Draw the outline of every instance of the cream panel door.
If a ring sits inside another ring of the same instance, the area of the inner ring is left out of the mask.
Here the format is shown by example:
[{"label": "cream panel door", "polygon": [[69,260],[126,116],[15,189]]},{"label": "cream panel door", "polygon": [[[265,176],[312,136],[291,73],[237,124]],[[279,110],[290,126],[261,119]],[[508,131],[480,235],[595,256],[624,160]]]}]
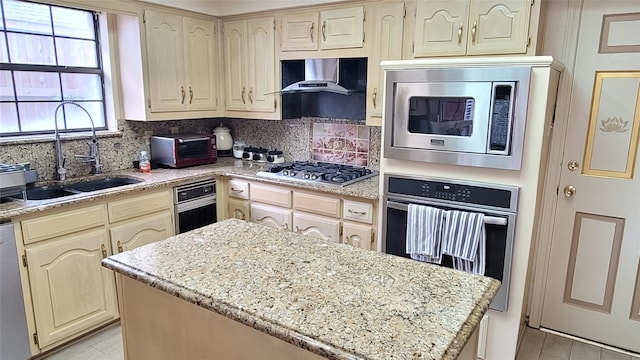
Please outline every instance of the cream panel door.
[{"label": "cream panel door", "polygon": [[144,12],[146,19],[145,27],[147,42],[147,53],[149,77],[149,90],[151,105],[151,112],[178,111],[183,111],[187,109],[185,81],[184,76],[185,72],[182,17],[148,10]]},{"label": "cream panel door", "polygon": [[215,23],[210,20],[204,20],[184,17],[183,21],[185,41],[186,77],[185,83],[187,87],[188,106],[189,110],[217,110],[218,104],[218,90],[217,85],[218,81],[217,72],[216,30]]},{"label": "cream panel door", "polygon": [[228,110],[245,110],[247,106],[247,84],[247,76],[245,72],[246,65],[248,60],[246,50],[246,21],[244,20],[225,22],[223,25],[223,49],[225,77],[225,108]]},{"label": "cream panel door", "polygon": [[495,2],[485,1],[471,1],[469,20],[467,55],[471,55],[525,53],[527,52],[529,21],[532,2],[523,0],[503,0]]},{"label": "cream panel door", "polygon": [[292,210],[266,205],[252,203],[250,209],[250,214],[251,222],[262,224],[270,227],[277,228],[289,231],[292,229]]},{"label": "cream panel door", "polygon": [[[640,165],[637,157],[640,127],[640,38],[637,31],[628,31],[629,25],[640,29],[637,1],[584,1],[569,111],[569,121],[565,143],[555,223],[552,239],[541,321],[543,327],[636,352],[640,352],[640,232],[640,208],[637,200],[640,193]],[[627,13],[636,13],[630,18]]]},{"label": "cream panel door", "polygon": [[171,211],[166,210],[159,213],[131,220],[111,227],[110,231],[113,253],[117,253],[129,250],[145,245],[169,238],[175,234]]},{"label": "cream panel door", "polygon": [[293,225],[294,232],[298,233],[298,234],[310,236],[333,242],[340,242],[340,221],[336,219],[328,218],[315,215],[298,212],[293,213]]},{"label": "cream panel door", "polygon": [[275,20],[271,17],[266,18],[248,20],[248,61],[247,65],[249,90],[247,94],[248,100],[248,109],[251,111],[270,112],[275,112],[274,92],[278,90],[275,85],[276,81],[275,52]]},{"label": "cream panel door", "polygon": [[404,18],[404,2],[397,2],[395,3],[381,3],[372,5],[367,23],[367,33],[372,35],[369,40],[373,42],[370,46],[370,50],[368,66],[367,89],[367,106],[366,110],[367,118],[367,125],[382,126],[382,106],[383,96],[384,74],[383,70],[379,65],[381,61],[390,60],[397,60],[401,59],[402,53],[402,41]]},{"label": "cream panel door", "polygon": [[113,272],[101,266],[102,259],[108,255],[108,233],[103,227],[74,234],[37,244],[26,249],[29,278],[31,285],[37,332],[40,348],[45,347],[86,330],[116,319],[118,312]]},{"label": "cream panel door", "polygon": [[250,219],[250,202],[246,200],[242,200],[233,198],[229,198],[228,203],[228,209],[229,217],[246,221]]},{"label": "cream panel door", "polygon": [[319,12],[312,12],[310,13],[299,13],[287,15],[283,15],[281,19],[281,40],[280,51],[286,51],[317,50],[318,46]]},{"label": "cream panel door", "polygon": [[322,11],[320,14],[321,30],[321,49],[359,48],[363,47],[364,41],[363,35],[364,33],[364,11],[363,7],[354,7],[356,8],[339,9]]},{"label": "cream panel door", "polygon": [[374,238],[374,232],[371,226],[367,226],[359,224],[344,222],[343,225],[343,235],[342,242],[350,245],[364,249],[369,250],[375,249]]},{"label": "cream panel door", "polygon": [[416,9],[414,36],[414,57],[442,56],[455,55],[465,55],[467,46],[467,31],[469,12],[469,1],[463,0],[432,0],[418,2]]}]

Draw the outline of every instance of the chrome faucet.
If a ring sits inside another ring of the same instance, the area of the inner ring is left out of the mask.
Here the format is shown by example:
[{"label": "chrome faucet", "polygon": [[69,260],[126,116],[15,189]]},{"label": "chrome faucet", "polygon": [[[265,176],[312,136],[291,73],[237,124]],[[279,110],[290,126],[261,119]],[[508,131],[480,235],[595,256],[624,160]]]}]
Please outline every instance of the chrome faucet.
[{"label": "chrome faucet", "polygon": [[98,174],[102,173],[102,165],[100,162],[100,156],[98,140],[96,135],[94,122],[91,116],[87,110],[76,102],[70,101],[62,101],[56,108],[54,118],[55,116],[55,136],[56,142],[55,146],[56,156],[56,163],[58,179],[63,181],[66,177],[66,169],[64,168],[65,160],[62,153],[62,148],[60,140],[60,137],[57,125],[57,113],[60,108],[67,104],[75,105],[76,106],[86,113],[90,120],[92,133],[91,140],[87,143],[89,146],[89,155],[75,155],[75,158],[80,160],[83,163],[93,163],[93,173]]}]

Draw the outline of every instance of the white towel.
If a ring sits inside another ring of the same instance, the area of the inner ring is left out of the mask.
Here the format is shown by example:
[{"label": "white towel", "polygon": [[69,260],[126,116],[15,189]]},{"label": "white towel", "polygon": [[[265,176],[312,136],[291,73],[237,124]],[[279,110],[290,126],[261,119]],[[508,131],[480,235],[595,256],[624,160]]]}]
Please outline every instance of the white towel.
[{"label": "white towel", "polygon": [[442,257],[441,246],[443,229],[444,211],[437,208],[413,204],[408,204],[406,246],[406,253],[410,255],[412,259],[425,262],[440,264]]},{"label": "white towel", "polygon": [[485,270],[486,252],[486,237],[484,223],[484,214],[452,210],[445,212],[444,233],[442,242],[442,252],[452,256],[454,268],[475,274],[484,275]]}]

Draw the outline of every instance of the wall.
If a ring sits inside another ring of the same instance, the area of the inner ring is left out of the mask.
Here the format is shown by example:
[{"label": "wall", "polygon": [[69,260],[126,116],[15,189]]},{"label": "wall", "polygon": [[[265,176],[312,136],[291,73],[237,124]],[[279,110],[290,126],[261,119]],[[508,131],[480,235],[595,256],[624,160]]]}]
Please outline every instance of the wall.
[{"label": "wall", "polygon": [[[212,133],[212,129],[222,123],[231,128],[233,139],[243,140],[250,145],[283,150],[286,160],[309,160],[311,156],[313,122],[341,123],[341,121],[330,119],[304,118],[302,119],[277,121],[265,120],[230,119],[206,119],[154,122],[139,122],[118,120],[118,134],[99,136],[99,143],[104,173],[130,168],[133,161],[138,159],[140,150],[149,150],[148,137],[155,134],[184,133]],[[38,172],[41,180],[54,180],[56,174],[54,144],[51,138],[30,140],[0,141],[0,164],[11,164],[29,162]],[[67,178],[85,176],[91,174],[91,166],[74,160],[74,154],[88,154],[87,137],[65,136],[62,142],[63,153],[66,159]],[[369,166],[378,170],[380,155],[380,128],[370,127],[370,144]]]}]

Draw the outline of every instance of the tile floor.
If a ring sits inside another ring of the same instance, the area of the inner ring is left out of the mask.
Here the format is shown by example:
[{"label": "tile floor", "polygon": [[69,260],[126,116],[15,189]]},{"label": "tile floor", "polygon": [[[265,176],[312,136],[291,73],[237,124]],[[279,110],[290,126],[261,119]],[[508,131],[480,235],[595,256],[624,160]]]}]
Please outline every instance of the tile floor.
[{"label": "tile floor", "polygon": [[567,338],[527,327],[517,355],[516,360],[640,360],[640,357],[635,357]]},{"label": "tile floor", "polygon": [[[566,338],[527,327],[516,360],[640,360],[640,357],[635,357]],[[59,352],[43,358],[49,360],[124,360],[121,336],[121,329],[119,324],[114,324],[97,333]]]}]

